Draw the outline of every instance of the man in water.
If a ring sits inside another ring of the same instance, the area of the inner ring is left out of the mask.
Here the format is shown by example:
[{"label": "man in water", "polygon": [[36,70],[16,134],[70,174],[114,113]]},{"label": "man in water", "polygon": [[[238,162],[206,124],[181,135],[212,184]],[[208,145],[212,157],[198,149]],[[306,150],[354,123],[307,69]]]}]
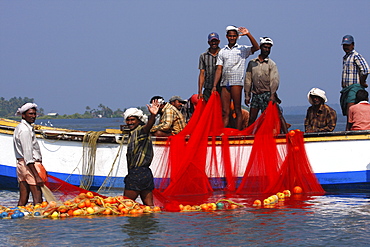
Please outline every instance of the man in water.
[{"label": "man in water", "polygon": [[251,95],[252,93],[252,100],[250,108],[250,112],[249,125],[251,125],[256,119],[259,111],[263,112],[267,108],[269,101],[273,101],[275,103],[280,103],[280,101],[277,97],[276,92],[279,86],[279,75],[277,67],[275,62],[271,59],[269,57],[270,52],[273,45],[273,39],[266,37],[262,37],[264,38],[260,38],[260,47],[261,51],[258,57],[249,61],[246,74],[244,85],[245,99],[245,104],[248,106],[250,103]]},{"label": "man in water", "polygon": [[[245,27],[238,28],[234,26],[228,26],[226,29],[226,37],[228,40],[228,45],[221,49],[218,55],[216,64],[217,66],[213,86],[212,92],[217,90],[217,85],[220,81],[221,91],[222,113],[223,122],[225,127],[229,125],[230,106],[231,100],[233,100],[235,109],[236,119],[236,128],[240,130],[242,129],[242,121],[241,100],[242,96],[241,94],[244,83],[246,59],[256,51],[259,50],[259,46],[255,39]],[[247,35],[253,46],[238,45],[237,41],[239,37],[239,31],[241,36]]]},{"label": "man in water", "polygon": [[353,36],[349,35],[345,35],[342,40],[342,46],[343,50],[346,54],[343,58],[342,85],[341,96],[340,101],[343,115],[347,117],[347,123],[346,130],[349,130],[348,117],[348,111],[351,106],[355,104],[356,94],[358,90],[362,90],[368,87],[366,80],[369,73],[370,72],[369,67],[365,59],[358,52],[353,49],[355,45]]},{"label": "man in water", "polygon": [[154,205],[152,192],[154,188],[154,183],[152,171],[149,167],[151,164],[154,154],[153,147],[149,133],[155,122],[155,117],[158,112],[159,108],[158,100],[154,100],[151,105],[147,105],[150,114],[149,119],[145,125],[147,115],[144,115],[142,111],[136,108],[129,108],[124,113],[124,118],[130,130],[130,134],[127,146],[127,154],[126,154],[128,170],[128,174],[125,178],[124,182],[125,182],[124,196],[134,200],[140,195],[142,201],[145,205],[152,206]]},{"label": "man in water", "polygon": [[[214,80],[214,78],[216,67],[217,56],[220,49],[219,44],[220,42],[218,33],[213,32],[208,35],[208,41],[209,47],[206,52],[201,54],[199,60],[199,71],[200,69],[198,80],[198,99],[204,98],[207,102],[211,94]],[[219,84],[217,84],[217,90],[220,94],[221,92]],[[203,93],[201,92],[204,87]]]},{"label": "man in water", "polygon": [[330,132],[334,130],[336,126],[337,116],[335,110],[325,104],[327,102],[327,98],[324,91],[318,88],[312,88],[308,94],[308,100],[312,106],[308,108],[304,124],[305,126],[305,132]]},{"label": "man in water", "polygon": [[18,203],[18,206],[25,206],[28,202],[30,192],[33,198],[33,204],[35,205],[43,202],[41,188],[44,184],[44,182],[36,169],[35,163],[42,163],[42,158],[40,148],[37,141],[34,129],[32,125],[35,121],[37,116],[37,105],[33,103],[27,103],[18,109],[16,115],[21,115],[22,117],[21,123],[17,125],[14,131],[13,137],[14,149],[17,161],[16,171],[19,185],[20,195]]},{"label": "man in water", "polygon": [[[186,125],[185,119],[183,115],[179,110],[182,106],[185,101],[181,97],[177,96],[170,97],[169,103],[164,102],[163,98],[160,100],[158,99],[160,106],[159,114],[162,114],[158,125],[153,126],[150,131],[152,135],[159,137],[166,137],[177,134],[183,129]],[[154,99],[159,96],[156,96],[151,99],[151,104]]]}]

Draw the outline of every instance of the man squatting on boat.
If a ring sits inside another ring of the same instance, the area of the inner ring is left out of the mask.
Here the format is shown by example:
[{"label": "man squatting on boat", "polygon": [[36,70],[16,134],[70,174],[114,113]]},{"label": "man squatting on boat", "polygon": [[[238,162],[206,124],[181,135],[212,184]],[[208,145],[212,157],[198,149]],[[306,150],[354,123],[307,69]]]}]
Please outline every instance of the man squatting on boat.
[{"label": "man squatting on boat", "polygon": [[36,168],[39,165],[41,165],[42,159],[40,148],[37,141],[34,129],[32,125],[36,119],[37,105],[33,103],[26,103],[16,111],[16,115],[21,115],[22,119],[21,121],[14,130],[13,139],[15,155],[17,160],[16,170],[20,193],[18,204],[18,206],[25,206],[28,202],[30,191],[33,198],[33,204],[35,205],[43,202],[41,188],[44,184],[43,180],[40,176]]},{"label": "man squatting on boat", "polygon": [[352,130],[370,130],[370,106],[369,102],[368,93],[366,90],[359,90],[356,94],[356,104],[351,106],[349,109],[348,115],[348,119],[349,129]]},{"label": "man squatting on boat", "polygon": [[313,105],[308,108],[304,124],[305,128],[305,132],[331,132],[335,129],[336,125],[337,118],[336,111],[324,103],[328,102],[324,91],[318,88],[312,88],[307,95],[309,103]]},{"label": "man squatting on boat", "polygon": [[161,116],[158,125],[153,126],[150,131],[152,136],[162,137],[166,137],[178,134],[180,132],[185,128],[186,124],[185,119],[183,115],[180,111],[184,103],[187,103],[180,96],[172,96],[167,104],[164,100],[162,96],[154,96],[150,101],[151,105],[155,99],[157,100],[159,105],[159,110],[158,112]]},{"label": "man squatting on boat", "polygon": [[147,116],[140,110],[136,108],[129,108],[124,113],[124,118],[130,130],[130,135],[128,141],[126,159],[127,157],[128,174],[124,180],[125,183],[124,196],[134,200],[140,195],[142,201],[145,205],[152,206],[154,205],[152,192],[154,188],[154,181],[152,172],[149,167],[151,164],[154,154],[151,138],[149,134],[151,129],[155,122],[155,118],[159,110],[159,104],[157,98],[149,105],[147,105],[150,115],[147,122]]}]

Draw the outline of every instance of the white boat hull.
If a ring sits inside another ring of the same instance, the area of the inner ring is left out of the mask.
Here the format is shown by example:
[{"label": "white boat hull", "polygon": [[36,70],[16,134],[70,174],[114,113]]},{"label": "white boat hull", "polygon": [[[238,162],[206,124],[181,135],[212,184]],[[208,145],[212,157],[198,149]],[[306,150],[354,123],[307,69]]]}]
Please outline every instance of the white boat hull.
[{"label": "white boat hull", "polygon": [[[307,154],[313,170],[322,186],[327,190],[333,190],[370,191],[370,132],[355,133],[351,132],[344,133],[333,133],[310,135],[305,136],[305,145]],[[38,139],[43,157],[43,163],[49,174],[57,177],[75,185],[80,185],[80,182],[83,177],[83,145],[81,141],[59,140],[63,138],[50,139],[40,138],[40,135]],[[120,144],[112,142],[110,143],[97,143],[95,170],[92,182],[92,188],[99,188],[103,183],[107,176],[112,177],[105,186],[116,188],[123,189],[124,185],[123,179],[127,173],[126,152],[126,145],[123,145],[120,150]],[[15,167],[16,167],[16,161],[13,148],[13,138],[10,130],[0,132],[0,188],[16,188],[17,186]],[[154,147],[155,155],[151,167],[157,183],[161,178],[160,176],[161,160],[164,148],[164,141],[154,141]],[[243,155],[240,155],[240,166],[238,172],[238,178],[243,177],[246,166],[252,146],[252,142],[248,141],[242,144],[232,147],[236,150],[242,150]],[[110,135],[118,140],[120,135],[114,134]],[[208,174],[209,178],[214,175]]]}]

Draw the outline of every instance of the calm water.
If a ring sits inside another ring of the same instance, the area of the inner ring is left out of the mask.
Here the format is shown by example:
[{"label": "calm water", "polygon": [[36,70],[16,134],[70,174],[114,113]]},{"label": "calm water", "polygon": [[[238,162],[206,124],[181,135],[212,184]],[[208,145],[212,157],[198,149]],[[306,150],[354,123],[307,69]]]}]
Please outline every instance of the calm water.
[{"label": "calm water", "polygon": [[[289,245],[298,246],[368,246],[370,238],[370,215],[369,194],[352,194],[350,195],[329,195],[317,197],[304,201],[299,200],[294,204],[278,209],[262,209],[250,208],[231,211],[178,213],[163,212],[154,214],[135,217],[124,216],[78,217],[62,219],[37,218],[9,220],[0,220],[0,246],[212,246],[285,246]],[[17,201],[18,192],[0,191],[0,204]]]},{"label": "calm water", "polygon": [[[258,209],[249,207],[232,211],[177,213],[165,212],[135,217],[124,216],[100,217],[78,217],[56,220],[40,218],[9,220],[0,220],[0,246],[211,246],[285,246],[289,245],[300,246],[368,246],[370,239],[370,194],[332,194],[304,200],[297,200],[278,209]],[[117,128],[122,123],[122,119],[84,119],[82,120],[50,120],[52,124],[57,127],[99,131],[108,128]],[[13,206],[17,204],[18,192],[0,190],[0,205]],[[303,116],[286,116],[287,122],[292,124],[292,129],[303,129]],[[340,122],[336,130],[344,130],[344,121]],[[110,192],[110,195],[118,195],[122,192]]]},{"label": "calm water", "polygon": [[[64,128],[68,128],[78,130],[82,130],[86,131],[90,130],[97,131],[101,131],[107,129],[115,129],[113,128],[119,129],[120,125],[124,124],[123,118],[98,118],[94,119],[65,119],[43,120],[36,120],[36,124],[38,124],[56,127]],[[304,121],[305,115],[285,115],[286,122],[292,125],[290,129],[297,129],[304,130]],[[339,114],[338,115],[337,125],[335,131],[345,131],[345,126],[346,118]]]}]

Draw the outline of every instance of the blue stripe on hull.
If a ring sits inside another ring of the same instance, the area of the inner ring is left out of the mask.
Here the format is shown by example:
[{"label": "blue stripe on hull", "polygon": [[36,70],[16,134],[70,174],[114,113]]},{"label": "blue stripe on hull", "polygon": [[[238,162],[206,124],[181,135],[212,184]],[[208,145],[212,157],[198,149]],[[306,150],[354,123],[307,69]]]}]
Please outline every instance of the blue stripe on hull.
[{"label": "blue stripe on hull", "polygon": [[[327,173],[320,173],[316,174],[318,180],[323,187],[327,191],[348,191],[359,192],[370,191],[370,170],[366,171],[347,172]],[[16,177],[16,169],[13,167],[2,165],[0,165],[0,189],[17,189],[18,185]],[[50,175],[57,177],[74,185],[79,186],[80,184],[81,175],[73,175],[61,173],[49,172]],[[105,186],[123,190],[124,186],[124,177],[116,177],[110,179],[108,184]],[[102,176],[95,176],[91,188],[92,190],[97,189],[102,185],[106,177]],[[158,185],[161,179],[155,179],[155,184]],[[241,179],[239,178],[238,185]]]}]

